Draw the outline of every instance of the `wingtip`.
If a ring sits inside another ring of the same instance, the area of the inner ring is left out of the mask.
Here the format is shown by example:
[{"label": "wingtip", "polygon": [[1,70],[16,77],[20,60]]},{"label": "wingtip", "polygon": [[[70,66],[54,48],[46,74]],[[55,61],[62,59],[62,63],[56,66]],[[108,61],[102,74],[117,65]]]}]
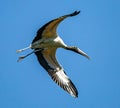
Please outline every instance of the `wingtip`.
[{"label": "wingtip", "polygon": [[51,75],[50,73],[50,75],[53,80],[54,81],[62,88],[72,96],[72,97],[77,98],[78,96],[78,91],[74,84],[73,83],[65,73],[62,68],[60,71],[58,71],[55,73]]},{"label": "wingtip", "polygon": [[69,16],[74,16],[78,15],[81,11],[75,11]]},{"label": "wingtip", "polygon": [[92,59],[87,55],[87,59],[90,60]]},{"label": "wingtip", "polygon": [[87,58],[89,61],[91,59],[85,52],[83,56]]},{"label": "wingtip", "polygon": [[77,89],[71,80],[69,78],[71,91],[68,92],[75,98],[78,98],[78,90]]},{"label": "wingtip", "polygon": [[78,98],[78,95],[72,97],[77,98]]},{"label": "wingtip", "polygon": [[72,97],[77,98],[78,98],[78,94],[71,94]]}]

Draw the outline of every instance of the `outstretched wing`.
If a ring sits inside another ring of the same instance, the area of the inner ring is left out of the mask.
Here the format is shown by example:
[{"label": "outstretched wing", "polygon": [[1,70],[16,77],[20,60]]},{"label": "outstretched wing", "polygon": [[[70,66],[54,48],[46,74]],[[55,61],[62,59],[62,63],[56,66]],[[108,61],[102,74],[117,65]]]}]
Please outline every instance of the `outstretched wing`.
[{"label": "outstretched wing", "polygon": [[45,69],[54,81],[61,87],[66,91],[72,95],[73,97],[77,97],[78,96],[78,92],[76,88],[72,82],[69,78],[65,73],[63,69],[59,64],[56,59],[55,55],[56,51],[56,48],[52,48],[50,49],[46,49],[36,52],[35,53],[37,57],[39,62]]},{"label": "outstretched wing", "polygon": [[80,13],[80,11],[76,11],[70,14],[65,15],[61,17],[55,19],[49,22],[40,28],[37,32],[37,36],[33,39],[32,43],[34,43],[34,42],[39,40],[40,39],[44,37],[47,38],[49,38],[57,36],[56,30],[59,23],[65,19],[65,18],[74,16]]}]

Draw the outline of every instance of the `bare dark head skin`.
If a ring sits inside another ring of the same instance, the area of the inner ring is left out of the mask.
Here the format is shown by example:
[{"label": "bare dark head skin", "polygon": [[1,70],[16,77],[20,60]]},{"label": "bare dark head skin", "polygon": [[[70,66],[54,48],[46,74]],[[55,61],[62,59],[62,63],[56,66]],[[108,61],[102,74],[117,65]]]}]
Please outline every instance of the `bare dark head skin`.
[{"label": "bare dark head skin", "polygon": [[70,50],[79,54],[87,58],[88,59],[90,59],[90,57],[84,52],[77,47],[73,46],[68,46],[64,49]]}]

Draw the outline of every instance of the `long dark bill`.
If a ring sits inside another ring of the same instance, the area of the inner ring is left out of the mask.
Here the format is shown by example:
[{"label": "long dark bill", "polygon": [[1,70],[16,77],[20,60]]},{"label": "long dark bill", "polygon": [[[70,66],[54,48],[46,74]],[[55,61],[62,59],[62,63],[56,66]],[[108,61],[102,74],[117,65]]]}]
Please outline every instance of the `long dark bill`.
[{"label": "long dark bill", "polygon": [[65,48],[68,50],[70,50],[75,52],[87,58],[88,59],[90,59],[90,57],[84,52],[78,48],[73,46],[69,46]]}]

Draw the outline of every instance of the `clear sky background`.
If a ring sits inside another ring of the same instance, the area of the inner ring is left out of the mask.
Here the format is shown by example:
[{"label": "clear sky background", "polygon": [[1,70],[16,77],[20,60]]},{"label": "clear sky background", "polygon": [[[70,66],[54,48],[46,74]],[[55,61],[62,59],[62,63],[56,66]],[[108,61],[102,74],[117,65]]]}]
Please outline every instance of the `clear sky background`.
[{"label": "clear sky background", "polygon": [[[59,0],[2,0],[0,3],[0,46],[1,50],[0,57],[0,108],[120,108],[120,0]],[[66,44],[71,45],[77,46],[88,54],[91,58],[91,60],[88,60],[80,55],[74,53],[63,49],[57,49],[57,57],[60,63],[63,67],[68,75],[76,86],[79,92],[79,96],[77,99],[72,97],[66,92],[65,92],[58,86],[52,81],[46,72],[39,64],[34,54],[30,56],[24,60],[18,63],[17,60],[19,56],[29,53],[31,50],[18,54],[16,54],[16,50],[26,47],[31,43],[36,34],[36,31],[44,24],[51,20],[60,16],[74,12],[76,10],[81,10],[81,13],[77,16],[64,20],[60,25],[58,29],[58,33],[63,40]]]}]

